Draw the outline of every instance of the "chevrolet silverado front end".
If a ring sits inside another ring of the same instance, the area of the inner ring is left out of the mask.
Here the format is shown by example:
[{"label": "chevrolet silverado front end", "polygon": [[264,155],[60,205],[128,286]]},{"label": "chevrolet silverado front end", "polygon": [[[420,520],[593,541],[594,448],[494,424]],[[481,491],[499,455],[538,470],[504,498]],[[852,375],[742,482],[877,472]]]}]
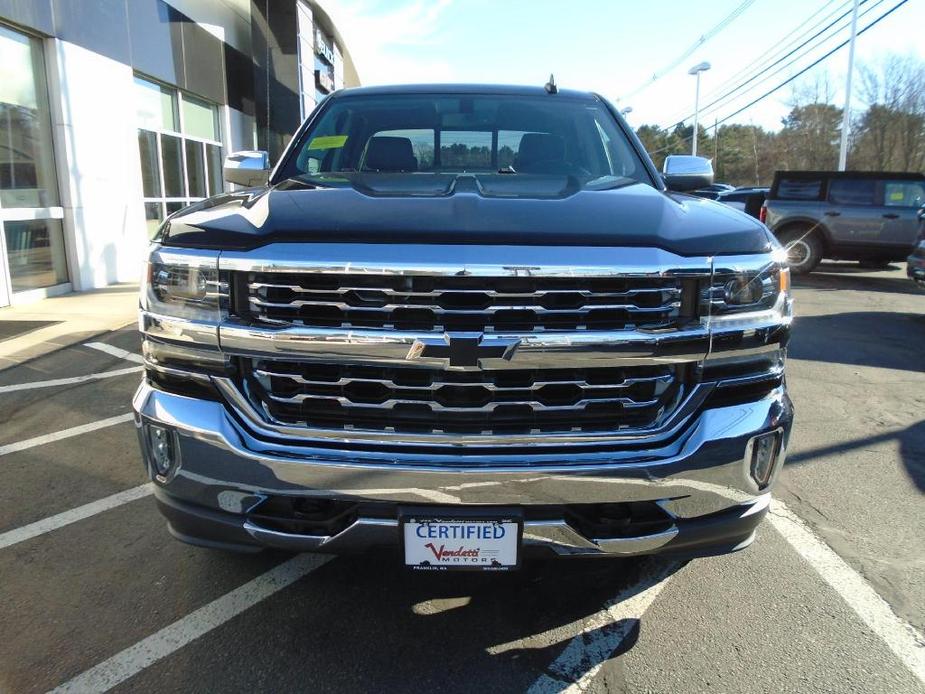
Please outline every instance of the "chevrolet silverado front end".
[{"label": "chevrolet silverado front end", "polygon": [[709,555],[745,548],[768,509],[772,484],[783,462],[793,414],[783,374],[793,306],[782,251],[763,224],[723,205],[668,191],[638,141],[611,107],[592,93],[456,86],[349,90],[327,99],[297,133],[266,186],[209,199],[168,219],[148,256],[140,313],[146,374],[133,402],[144,459],[172,534],[187,542],[226,549],[355,552],[382,546],[403,547],[405,563],[420,568],[512,568],[530,550],[564,556]]}]

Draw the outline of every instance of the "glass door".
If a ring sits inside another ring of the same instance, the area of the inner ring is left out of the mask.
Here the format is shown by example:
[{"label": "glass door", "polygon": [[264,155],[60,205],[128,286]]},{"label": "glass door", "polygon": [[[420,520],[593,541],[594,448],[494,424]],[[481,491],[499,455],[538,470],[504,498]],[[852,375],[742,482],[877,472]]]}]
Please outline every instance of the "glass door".
[{"label": "glass door", "polygon": [[51,127],[41,41],[0,25],[0,233],[0,306],[20,300],[66,290],[68,281],[62,223],[63,211],[59,204],[51,137]]}]

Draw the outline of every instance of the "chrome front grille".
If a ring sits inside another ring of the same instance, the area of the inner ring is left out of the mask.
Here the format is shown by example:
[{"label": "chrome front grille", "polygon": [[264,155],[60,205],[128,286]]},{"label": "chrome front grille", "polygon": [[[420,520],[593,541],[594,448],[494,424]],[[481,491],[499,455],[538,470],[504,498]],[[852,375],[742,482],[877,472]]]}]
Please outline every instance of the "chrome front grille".
[{"label": "chrome front grille", "polygon": [[263,322],[311,327],[408,331],[530,332],[580,330],[668,329],[677,326],[682,302],[682,281],[676,276],[637,277],[602,277],[464,276],[388,274],[278,273],[248,272],[245,279],[248,318]]},{"label": "chrome front grille", "polygon": [[464,371],[362,365],[322,364],[266,359],[248,359],[245,368],[245,387],[254,404],[273,422],[312,428],[416,433],[503,434],[609,431],[653,426],[678,403],[683,390],[674,366],[636,366],[630,367],[480,370]]}]

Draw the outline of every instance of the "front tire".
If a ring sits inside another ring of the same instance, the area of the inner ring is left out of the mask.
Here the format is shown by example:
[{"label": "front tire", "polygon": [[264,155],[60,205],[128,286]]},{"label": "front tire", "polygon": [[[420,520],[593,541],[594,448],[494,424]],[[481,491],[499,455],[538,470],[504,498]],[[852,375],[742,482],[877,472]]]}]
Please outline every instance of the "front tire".
[{"label": "front tire", "polygon": [[823,257],[823,245],[817,234],[809,228],[802,227],[785,230],[777,237],[787,251],[787,262],[793,274],[808,274],[820,263]]}]

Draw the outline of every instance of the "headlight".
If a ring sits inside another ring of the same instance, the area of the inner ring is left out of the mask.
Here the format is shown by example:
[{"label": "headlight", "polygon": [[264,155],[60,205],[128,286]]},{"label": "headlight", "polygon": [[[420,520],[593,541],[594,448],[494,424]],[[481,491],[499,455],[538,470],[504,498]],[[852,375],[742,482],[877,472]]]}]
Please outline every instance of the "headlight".
[{"label": "headlight", "polygon": [[745,268],[715,268],[711,287],[703,294],[704,312],[712,317],[720,317],[729,315],[764,311],[774,308],[783,299],[789,298],[790,286],[790,270],[776,262],[771,262],[757,269]]},{"label": "headlight", "polygon": [[142,295],[142,308],[152,313],[177,318],[214,323],[219,322],[226,307],[229,286],[221,277],[217,267],[217,255],[214,251],[206,253],[198,252],[176,252],[157,247],[151,254],[147,264]]}]

